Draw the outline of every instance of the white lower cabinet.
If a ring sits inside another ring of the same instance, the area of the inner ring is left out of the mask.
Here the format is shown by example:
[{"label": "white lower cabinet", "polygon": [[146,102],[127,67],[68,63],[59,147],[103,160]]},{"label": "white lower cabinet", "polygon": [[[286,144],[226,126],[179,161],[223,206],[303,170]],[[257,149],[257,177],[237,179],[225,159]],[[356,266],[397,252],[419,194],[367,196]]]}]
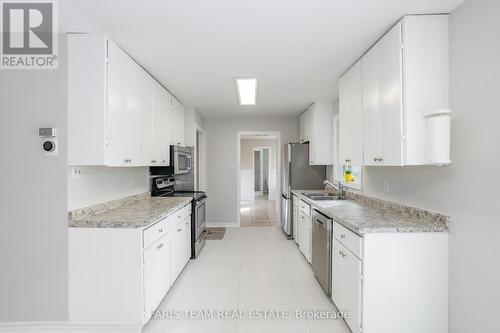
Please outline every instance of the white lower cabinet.
[{"label": "white lower cabinet", "polygon": [[117,325],[140,329],[147,323],[158,306],[189,260],[191,249],[191,203],[147,228],[69,228],[69,317],[71,322],[116,326]]},{"label": "white lower cabinet", "polygon": [[157,308],[164,296],[168,291],[170,287],[170,248],[169,233],[168,233],[147,249],[144,252],[144,293],[145,313],[152,313]]},{"label": "white lower cabinet", "polygon": [[312,260],[312,231],[311,210],[311,206],[304,201],[299,199],[298,202],[297,213],[298,211],[297,226],[297,230],[298,236],[297,242],[301,251],[310,264]]},{"label": "white lower cabinet", "polygon": [[361,329],[361,260],[356,257],[345,247],[339,241],[334,240],[333,260],[332,267],[335,267],[335,274],[332,274],[332,298],[340,311],[349,311],[350,315],[346,317],[346,321],[351,329],[353,333],[358,333]]},{"label": "white lower cabinet", "polygon": [[344,319],[353,333],[397,333],[401,332],[416,333],[424,332],[441,333],[448,332],[448,233],[441,232],[407,233],[400,232],[384,233],[368,233],[361,236],[354,233],[335,221],[334,226],[334,243],[332,257],[332,299],[339,310],[350,314]]}]

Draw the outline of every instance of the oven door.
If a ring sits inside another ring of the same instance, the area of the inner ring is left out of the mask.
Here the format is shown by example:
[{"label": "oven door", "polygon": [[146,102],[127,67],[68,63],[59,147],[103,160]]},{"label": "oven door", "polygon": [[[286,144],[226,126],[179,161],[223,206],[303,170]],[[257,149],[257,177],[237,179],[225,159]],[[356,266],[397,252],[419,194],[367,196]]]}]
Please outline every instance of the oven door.
[{"label": "oven door", "polygon": [[206,217],[205,213],[206,203],[205,205],[206,199],[202,199],[196,203],[194,211],[194,224],[193,222],[194,230],[194,236],[192,250],[192,258],[196,258],[199,254],[204,246],[206,241]]},{"label": "oven door", "polygon": [[196,240],[199,240],[203,233],[206,232],[206,199],[202,199],[196,203],[195,210],[195,216],[196,230],[195,237],[196,235]]}]

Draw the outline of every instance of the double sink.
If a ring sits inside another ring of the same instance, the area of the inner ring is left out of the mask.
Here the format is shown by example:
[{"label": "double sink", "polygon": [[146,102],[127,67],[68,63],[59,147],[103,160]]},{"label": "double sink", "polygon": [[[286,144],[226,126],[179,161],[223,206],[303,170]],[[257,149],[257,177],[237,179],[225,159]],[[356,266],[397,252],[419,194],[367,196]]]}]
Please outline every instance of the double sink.
[{"label": "double sink", "polygon": [[314,201],[324,201],[337,200],[341,200],[343,199],[339,196],[331,193],[323,192],[302,192],[304,193],[300,193],[305,196]]}]

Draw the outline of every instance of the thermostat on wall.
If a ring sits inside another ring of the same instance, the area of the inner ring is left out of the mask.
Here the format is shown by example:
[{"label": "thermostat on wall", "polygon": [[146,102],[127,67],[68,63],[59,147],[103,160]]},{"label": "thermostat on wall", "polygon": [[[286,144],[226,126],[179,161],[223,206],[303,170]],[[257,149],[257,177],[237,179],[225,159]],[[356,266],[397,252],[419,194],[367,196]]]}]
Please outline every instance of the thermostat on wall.
[{"label": "thermostat on wall", "polygon": [[41,140],[41,146],[46,156],[56,156],[58,153],[58,144],[56,134],[56,128],[39,128],[39,136]]}]

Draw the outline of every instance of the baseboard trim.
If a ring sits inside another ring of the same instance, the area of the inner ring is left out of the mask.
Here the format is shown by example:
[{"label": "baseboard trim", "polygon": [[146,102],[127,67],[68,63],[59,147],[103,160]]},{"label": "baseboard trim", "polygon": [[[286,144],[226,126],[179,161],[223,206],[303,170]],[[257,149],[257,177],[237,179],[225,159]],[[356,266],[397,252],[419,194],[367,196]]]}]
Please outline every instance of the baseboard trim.
[{"label": "baseboard trim", "polygon": [[77,323],[69,322],[50,322],[0,322],[0,332],[19,333],[101,333],[99,332],[108,333],[141,333],[142,328],[135,326],[129,326],[114,324]]},{"label": "baseboard trim", "polygon": [[236,223],[230,223],[232,224],[226,223],[208,222],[206,224],[207,227],[224,227],[229,228],[240,227],[240,225]]}]

